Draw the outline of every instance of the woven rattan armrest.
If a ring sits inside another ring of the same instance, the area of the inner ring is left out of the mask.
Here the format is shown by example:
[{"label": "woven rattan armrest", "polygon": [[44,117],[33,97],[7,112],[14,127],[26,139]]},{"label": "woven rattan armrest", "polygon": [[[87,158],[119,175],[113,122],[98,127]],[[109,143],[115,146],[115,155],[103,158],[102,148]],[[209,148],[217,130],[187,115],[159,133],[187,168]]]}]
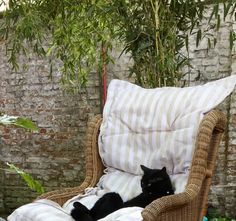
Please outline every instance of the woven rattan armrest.
[{"label": "woven rattan armrest", "polygon": [[[165,220],[174,220],[172,219],[174,218],[170,219],[170,211],[176,210],[178,215],[178,217],[181,213],[181,209],[183,209],[183,211],[186,211],[186,206],[192,202],[199,192],[198,190],[199,188],[195,186],[190,186],[182,193],[181,193],[173,195],[160,198],[154,201],[145,208],[142,212],[143,220],[145,221],[149,220],[147,221],[156,220],[154,221],[160,220],[164,221]],[[163,218],[166,217],[166,219]],[[190,220],[191,219],[187,220],[190,221]]]},{"label": "woven rattan armrest", "polygon": [[207,197],[211,182],[211,176],[213,173],[219,144],[223,134],[226,122],[225,115],[219,111],[214,110],[206,114],[200,125],[196,141],[195,149],[189,175],[188,183],[184,192],[182,193],[164,197],[154,201],[145,208],[142,213],[143,219],[145,221],[157,220],[168,221],[170,220],[175,221],[196,221],[201,220],[206,211]]},{"label": "woven rattan armrest", "polygon": [[78,187],[66,188],[49,192],[41,195],[36,199],[49,199],[54,201],[61,205],[62,205],[69,199],[79,194],[82,194],[86,188],[95,186],[99,179],[103,173],[104,167],[98,153],[98,145],[97,140],[101,123],[102,120],[101,115],[97,115],[90,120],[88,124],[86,136],[86,143],[85,147],[86,151],[86,174],[84,182],[79,186]]}]

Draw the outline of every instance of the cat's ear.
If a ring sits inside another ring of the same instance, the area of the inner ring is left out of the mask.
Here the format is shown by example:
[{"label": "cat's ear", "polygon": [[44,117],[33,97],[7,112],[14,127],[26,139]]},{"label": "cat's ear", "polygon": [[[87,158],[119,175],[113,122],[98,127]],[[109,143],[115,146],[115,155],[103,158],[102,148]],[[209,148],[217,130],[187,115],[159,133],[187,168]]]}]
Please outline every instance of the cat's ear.
[{"label": "cat's ear", "polygon": [[161,171],[166,172],[166,167],[163,167],[161,170]]},{"label": "cat's ear", "polygon": [[149,171],[150,169],[143,165],[140,165],[140,166],[144,173]]}]

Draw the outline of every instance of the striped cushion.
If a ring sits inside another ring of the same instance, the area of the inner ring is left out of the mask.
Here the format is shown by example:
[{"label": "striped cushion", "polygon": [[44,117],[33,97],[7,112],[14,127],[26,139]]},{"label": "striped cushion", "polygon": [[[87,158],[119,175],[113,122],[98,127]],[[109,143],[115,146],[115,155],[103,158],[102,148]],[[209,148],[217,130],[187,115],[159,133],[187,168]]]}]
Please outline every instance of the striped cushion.
[{"label": "striped cushion", "polygon": [[[111,188],[117,189],[116,184],[120,183],[120,190],[125,186],[126,181],[122,175],[119,182],[117,179],[117,174],[113,170],[124,171],[134,176],[141,175],[140,163],[152,168],[161,168],[165,166],[173,182],[177,193],[183,191],[187,181],[188,173],[192,158],[197,133],[200,122],[204,114],[208,112],[219,104],[233,91],[236,81],[236,76],[232,76],[223,79],[198,86],[183,88],[170,87],[151,89],[145,89],[131,83],[119,80],[112,80],[108,89],[108,96],[103,115],[103,120],[99,137],[99,149],[101,157],[104,163],[108,168],[112,168],[113,173],[105,175],[110,177],[104,179],[103,186],[106,187],[111,184]],[[134,188],[130,186],[129,190],[131,194]],[[127,195],[129,191],[125,191]],[[136,186],[141,184],[137,183]]]}]

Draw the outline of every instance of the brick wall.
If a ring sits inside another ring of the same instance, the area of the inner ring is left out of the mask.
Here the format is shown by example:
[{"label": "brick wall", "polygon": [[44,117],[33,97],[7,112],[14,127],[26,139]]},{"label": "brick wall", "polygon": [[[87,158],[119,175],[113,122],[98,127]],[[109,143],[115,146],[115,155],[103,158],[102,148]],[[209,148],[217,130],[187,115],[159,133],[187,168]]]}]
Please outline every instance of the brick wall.
[{"label": "brick wall", "polygon": [[[84,155],[83,142],[88,118],[95,114],[100,112],[99,78],[96,73],[91,74],[89,85],[86,91],[74,95],[64,93],[60,88],[59,75],[54,72],[52,80],[49,77],[49,69],[46,61],[38,58],[32,59],[29,63],[28,71],[20,73],[12,72],[8,65],[5,55],[5,48],[3,44],[0,45],[0,111],[12,115],[23,116],[32,119],[38,126],[41,132],[37,133],[26,132],[26,130],[12,127],[6,127],[0,126],[0,167],[5,168],[4,162],[10,162],[24,169],[41,182],[47,191],[61,187],[67,187],[79,185],[84,177]],[[30,202],[37,195],[28,188],[18,175],[13,174],[0,170],[0,213],[8,213],[20,205]]]}]

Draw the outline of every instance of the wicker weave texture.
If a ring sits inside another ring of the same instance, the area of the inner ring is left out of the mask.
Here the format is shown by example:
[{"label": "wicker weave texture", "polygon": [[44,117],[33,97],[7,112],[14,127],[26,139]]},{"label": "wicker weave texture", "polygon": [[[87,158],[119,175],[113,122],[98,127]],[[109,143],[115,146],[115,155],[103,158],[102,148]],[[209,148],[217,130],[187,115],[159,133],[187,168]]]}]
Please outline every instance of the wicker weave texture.
[{"label": "wicker weave texture", "polygon": [[[142,213],[143,219],[145,221],[201,221],[206,212],[207,204],[207,199],[216,162],[218,149],[224,130],[226,123],[226,119],[223,113],[217,110],[214,110],[206,114],[199,127],[196,144],[188,181],[185,191],[182,193],[169,196],[163,197],[154,201],[145,208]],[[68,188],[47,193],[38,198],[46,198],[58,202],[61,206],[67,200],[78,194],[83,192],[85,188],[95,186],[97,182],[103,173],[104,166],[98,153],[98,149],[97,140],[102,119],[100,115],[98,115],[88,123],[86,149],[86,177],[83,183],[78,187]]]}]

